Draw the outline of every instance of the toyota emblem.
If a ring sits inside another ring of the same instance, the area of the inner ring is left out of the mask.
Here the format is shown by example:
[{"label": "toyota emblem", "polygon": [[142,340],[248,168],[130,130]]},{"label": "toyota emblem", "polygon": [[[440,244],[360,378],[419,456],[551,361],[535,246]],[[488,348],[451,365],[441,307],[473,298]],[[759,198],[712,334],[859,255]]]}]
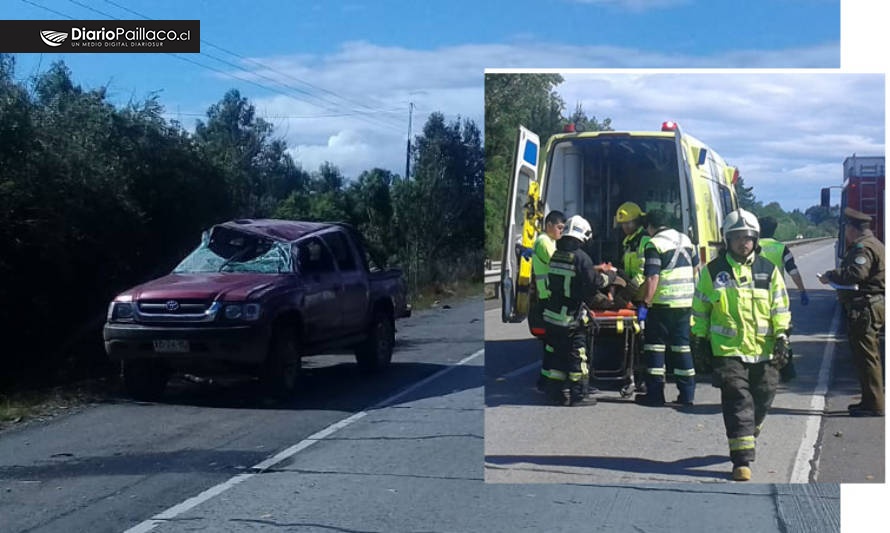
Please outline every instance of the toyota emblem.
[{"label": "toyota emblem", "polygon": [[170,300],[165,303],[167,311],[175,311],[179,309],[180,305],[177,301],[173,300]]}]

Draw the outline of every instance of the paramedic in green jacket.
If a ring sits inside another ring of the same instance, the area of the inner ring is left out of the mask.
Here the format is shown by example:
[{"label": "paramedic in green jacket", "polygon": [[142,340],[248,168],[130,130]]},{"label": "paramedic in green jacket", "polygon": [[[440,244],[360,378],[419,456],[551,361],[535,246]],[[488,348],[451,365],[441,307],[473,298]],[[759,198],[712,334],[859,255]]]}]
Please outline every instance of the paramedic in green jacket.
[{"label": "paramedic in green jacket", "polygon": [[[800,292],[800,304],[806,307],[809,303],[809,298],[801,275],[798,270],[791,250],[781,242],[773,238],[778,225],[777,220],[772,215],[758,218],[760,226],[760,234],[759,245],[761,249],[761,255],[775,265],[783,274],[787,272]],[[784,383],[790,381],[796,377],[796,372],[793,360],[793,353],[789,344],[789,357],[788,362],[780,371],[780,381]]]},{"label": "paramedic in green jacket", "polygon": [[[537,300],[533,312],[535,316],[540,316],[543,311],[544,301],[550,297],[550,291],[548,287],[548,275],[550,260],[556,249],[556,242],[560,239],[566,223],[565,215],[561,211],[553,210],[545,216],[544,227],[545,231],[539,234],[535,241],[532,251],[532,266],[535,283],[536,295]],[[553,353],[545,349],[543,352],[541,372],[537,384],[539,390],[544,391],[546,377],[554,367]]]},{"label": "paramedic in green jacket", "polygon": [[759,223],[752,213],[739,209],[726,215],[722,229],[726,249],[700,273],[693,303],[692,346],[697,360],[706,360],[713,366],[715,377],[720,384],[722,411],[733,467],[732,478],[738,481],[751,480],[750,464],[755,458],[755,442],[776,393],[780,368],[787,360],[787,332],[790,322],[789,301],[781,271],[758,253]]}]

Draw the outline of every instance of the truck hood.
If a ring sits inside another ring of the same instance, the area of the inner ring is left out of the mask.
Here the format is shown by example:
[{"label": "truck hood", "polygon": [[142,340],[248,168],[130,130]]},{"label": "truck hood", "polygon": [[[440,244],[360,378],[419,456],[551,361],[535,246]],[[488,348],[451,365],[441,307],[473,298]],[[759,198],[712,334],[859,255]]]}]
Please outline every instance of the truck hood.
[{"label": "truck hood", "polygon": [[118,299],[132,299],[132,301],[179,299],[214,301],[242,301],[259,298],[262,294],[270,289],[285,284],[286,280],[281,277],[264,274],[238,273],[215,273],[211,274],[171,274],[139,285],[119,295]]}]

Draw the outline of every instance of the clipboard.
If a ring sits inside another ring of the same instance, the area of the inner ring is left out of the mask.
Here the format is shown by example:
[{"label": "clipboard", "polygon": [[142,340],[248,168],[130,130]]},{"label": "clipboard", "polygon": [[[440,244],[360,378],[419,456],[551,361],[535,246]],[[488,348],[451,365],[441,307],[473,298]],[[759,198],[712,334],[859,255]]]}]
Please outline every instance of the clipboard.
[{"label": "clipboard", "polygon": [[[849,290],[858,291],[859,289],[858,284],[842,285],[829,281],[826,283],[832,288],[838,290]],[[824,277],[822,273],[816,274],[820,281],[824,280]]]}]

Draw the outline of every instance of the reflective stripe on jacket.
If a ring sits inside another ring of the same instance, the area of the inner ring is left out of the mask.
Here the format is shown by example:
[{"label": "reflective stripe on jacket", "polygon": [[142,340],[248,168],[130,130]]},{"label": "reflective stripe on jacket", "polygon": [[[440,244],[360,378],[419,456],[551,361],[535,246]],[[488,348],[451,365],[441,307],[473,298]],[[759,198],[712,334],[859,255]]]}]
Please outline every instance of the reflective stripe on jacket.
[{"label": "reflective stripe on jacket", "polygon": [[692,243],[687,236],[673,229],[665,228],[656,233],[646,245],[646,249],[653,248],[657,253],[657,257],[647,253],[646,265],[657,263],[659,267],[658,274],[659,278],[652,304],[676,308],[691,307],[695,287],[694,285],[693,257],[695,253]]},{"label": "reflective stripe on jacket", "polygon": [[756,254],[752,254],[752,259],[741,264],[725,253],[709,263],[699,278],[692,307],[692,335],[709,338],[714,357],[739,357],[743,362],[754,363],[770,360],[777,335],[786,331],[790,323],[789,301],[782,274],[771,262]]}]

